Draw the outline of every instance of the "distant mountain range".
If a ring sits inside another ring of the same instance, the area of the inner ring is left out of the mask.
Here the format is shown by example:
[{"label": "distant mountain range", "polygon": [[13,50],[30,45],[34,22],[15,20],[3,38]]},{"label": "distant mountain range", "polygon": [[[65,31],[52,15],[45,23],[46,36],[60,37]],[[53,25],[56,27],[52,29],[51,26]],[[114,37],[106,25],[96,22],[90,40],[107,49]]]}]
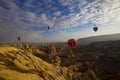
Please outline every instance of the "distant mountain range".
[{"label": "distant mountain range", "polygon": [[107,35],[95,36],[85,38],[81,38],[77,40],[78,42],[78,44],[82,44],[82,45],[91,43],[95,42],[106,41],[111,41],[120,40],[120,33],[118,34],[111,34]]}]

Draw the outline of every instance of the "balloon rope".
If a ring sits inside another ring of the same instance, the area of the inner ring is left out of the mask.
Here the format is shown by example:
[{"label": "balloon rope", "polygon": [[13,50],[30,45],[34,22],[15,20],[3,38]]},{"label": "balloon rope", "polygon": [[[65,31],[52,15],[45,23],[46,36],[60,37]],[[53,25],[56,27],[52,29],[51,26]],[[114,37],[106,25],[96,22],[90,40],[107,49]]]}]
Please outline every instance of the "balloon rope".
[{"label": "balloon rope", "polygon": [[73,53],[73,50],[70,46],[69,48],[69,53],[71,58],[75,57],[74,56]]}]

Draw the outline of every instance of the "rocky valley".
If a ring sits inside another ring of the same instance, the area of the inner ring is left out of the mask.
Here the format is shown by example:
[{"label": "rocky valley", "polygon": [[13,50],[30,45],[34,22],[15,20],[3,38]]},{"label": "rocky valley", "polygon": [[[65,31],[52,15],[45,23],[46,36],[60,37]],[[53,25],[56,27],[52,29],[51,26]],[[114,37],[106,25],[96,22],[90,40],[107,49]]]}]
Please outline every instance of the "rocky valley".
[{"label": "rocky valley", "polygon": [[106,41],[102,42],[98,42],[92,43],[88,45],[78,45],[74,48],[69,48],[66,44],[62,43],[56,44],[50,44],[46,46],[38,44],[39,45],[29,44],[1,44],[0,47],[0,80],[119,80],[120,78],[120,68],[119,70],[120,64],[120,41]]}]

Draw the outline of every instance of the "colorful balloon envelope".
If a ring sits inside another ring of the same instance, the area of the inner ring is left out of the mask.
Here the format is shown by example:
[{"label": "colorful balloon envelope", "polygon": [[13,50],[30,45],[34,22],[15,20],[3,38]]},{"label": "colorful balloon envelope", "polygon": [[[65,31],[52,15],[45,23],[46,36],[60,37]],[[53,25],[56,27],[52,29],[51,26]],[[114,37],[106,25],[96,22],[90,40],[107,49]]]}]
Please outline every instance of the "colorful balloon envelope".
[{"label": "colorful balloon envelope", "polygon": [[96,32],[98,29],[98,27],[94,27],[93,30]]},{"label": "colorful balloon envelope", "polygon": [[67,43],[69,46],[69,47],[74,48],[76,46],[77,42],[75,39],[69,39]]}]

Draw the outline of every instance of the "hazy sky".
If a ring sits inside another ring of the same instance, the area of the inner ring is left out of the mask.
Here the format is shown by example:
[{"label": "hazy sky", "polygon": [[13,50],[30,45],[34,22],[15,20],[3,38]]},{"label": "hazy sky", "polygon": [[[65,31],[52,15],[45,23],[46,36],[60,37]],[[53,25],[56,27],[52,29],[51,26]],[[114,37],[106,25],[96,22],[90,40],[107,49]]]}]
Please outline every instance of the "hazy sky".
[{"label": "hazy sky", "polygon": [[[109,34],[120,33],[120,0],[0,0],[0,42],[17,42],[17,37],[20,36],[21,36],[23,42],[42,42],[66,41],[70,38],[74,38],[76,39],[91,36]],[[96,32],[93,31],[94,23],[100,29]],[[50,25],[50,30],[47,29],[47,25]]]}]

